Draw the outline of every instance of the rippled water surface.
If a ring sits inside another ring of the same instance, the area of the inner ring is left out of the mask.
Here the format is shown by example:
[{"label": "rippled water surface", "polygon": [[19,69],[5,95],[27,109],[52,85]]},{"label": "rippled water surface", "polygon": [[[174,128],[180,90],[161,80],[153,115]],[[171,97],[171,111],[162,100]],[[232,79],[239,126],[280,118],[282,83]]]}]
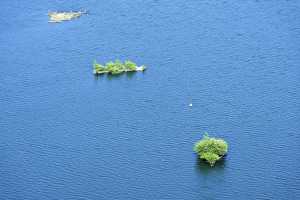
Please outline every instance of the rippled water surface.
[{"label": "rippled water surface", "polygon": [[[168,199],[172,200],[277,199],[300,199],[300,46],[300,2],[291,0],[246,0],[242,1],[196,0],[148,0],[114,0],[110,1],[82,0],[39,1],[3,0],[0,4],[0,109],[0,200],[100,199],[127,200],[142,199],[151,200]],[[194,142],[199,140],[205,130],[214,136],[223,137],[231,145],[226,159],[212,168],[198,161],[192,150]],[[110,77],[95,78],[92,73],[92,63],[94,59],[101,63],[115,59],[130,59],[149,67],[147,72]],[[76,20],[58,24],[48,23],[48,11],[88,10],[88,14]]]}]

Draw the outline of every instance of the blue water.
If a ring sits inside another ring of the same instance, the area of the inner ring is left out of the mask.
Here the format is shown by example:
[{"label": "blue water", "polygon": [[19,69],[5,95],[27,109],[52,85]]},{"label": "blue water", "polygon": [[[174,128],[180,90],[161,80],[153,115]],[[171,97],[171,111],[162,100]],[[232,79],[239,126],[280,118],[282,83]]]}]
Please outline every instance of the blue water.
[{"label": "blue water", "polygon": [[[239,1],[199,0],[131,1],[127,0],[99,1],[94,0],[58,1],[40,1],[2,0],[0,4],[0,135],[0,200],[60,200],[95,199],[132,200],[136,199],[171,200],[278,199],[300,199],[300,45],[300,2],[291,0],[247,0]],[[210,135],[225,138],[230,145],[227,158],[212,168],[198,160],[192,149],[194,144],[206,130]],[[149,67],[147,72],[113,77],[93,77],[91,65],[94,59],[101,63],[116,59],[129,59]],[[48,23],[47,11],[87,9],[90,13],[76,20],[57,24]]]}]

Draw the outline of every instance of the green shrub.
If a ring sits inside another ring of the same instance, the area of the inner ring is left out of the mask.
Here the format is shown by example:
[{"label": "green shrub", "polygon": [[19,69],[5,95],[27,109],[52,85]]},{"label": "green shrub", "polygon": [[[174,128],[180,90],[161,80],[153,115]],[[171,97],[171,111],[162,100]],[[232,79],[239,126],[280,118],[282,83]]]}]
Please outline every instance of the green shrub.
[{"label": "green shrub", "polygon": [[102,65],[97,63],[95,60],[93,64],[94,70],[97,74],[98,73],[105,72],[106,70],[105,66]]},{"label": "green shrub", "polygon": [[108,71],[111,72],[115,70],[115,66],[113,62],[111,61],[107,63],[106,64],[105,66]]},{"label": "green shrub", "polygon": [[221,158],[219,155],[213,153],[207,152],[209,153],[204,153],[201,155],[200,156],[201,159],[205,160],[212,166],[214,166],[215,162]]},{"label": "green shrub", "polygon": [[[137,66],[134,62],[126,60],[124,64],[119,60],[115,60],[115,62],[109,62],[105,64],[105,66],[102,65],[97,63],[95,60],[93,64],[94,70],[94,74],[110,73],[111,74],[119,74],[124,72],[133,71],[137,71]],[[143,67],[144,69],[146,68],[144,67]],[[139,71],[141,71],[140,69]]]},{"label": "green shrub", "polygon": [[201,140],[197,142],[194,146],[194,151],[198,154],[200,158],[205,160],[212,166],[214,166],[215,162],[222,158],[227,153],[228,149],[228,144],[222,139],[210,137],[206,133]]},{"label": "green shrub", "polygon": [[125,70],[125,66],[123,64],[120,60],[116,60],[114,64],[115,68],[117,68],[119,70]]},{"label": "green shrub", "polygon": [[125,61],[124,65],[127,70],[132,71],[136,70],[137,65],[133,62],[128,60],[126,61]]}]

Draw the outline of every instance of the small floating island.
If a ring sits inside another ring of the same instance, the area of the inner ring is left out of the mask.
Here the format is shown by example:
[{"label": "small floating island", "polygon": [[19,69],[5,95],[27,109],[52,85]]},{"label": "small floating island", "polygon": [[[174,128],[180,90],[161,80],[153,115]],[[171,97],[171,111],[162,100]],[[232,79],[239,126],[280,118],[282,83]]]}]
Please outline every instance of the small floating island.
[{"label": "small floating island", "polygon": [[200,158],[206,161],[210,164],[211,167],[215,165],[216,161],[220,160],[220,159],[226,155],[228,150],[228,146],[227,142],[222,139],[218,138],[208,137],[210,136],[206,133],[201,140],[196,143],[194,147],[194,151],[197,153]]},{"label": "small floating island", "polygon": [[58,23],[64,21],[68,21],[73,19],[78,18],[82,15],[86,13],[86,11],[80,11],[74,12],[76,11],[72,11],[70,12],[49,12],[48,14],[49,18],[49,22],[56,23]]},{"label": "small floating island", "polygon": [[93,68],[93,72],[95,75],[99,75],[107,73],[110,74],[114,75],[123,73],[128,72],[146,71],[146,66],[142,65],[143,66],[137,66],[136,63],[133,62],[128,60],[123,63],[121,61],[117,60],[114,62],[109,62],[104,65],[102,65],[94,61]]}]

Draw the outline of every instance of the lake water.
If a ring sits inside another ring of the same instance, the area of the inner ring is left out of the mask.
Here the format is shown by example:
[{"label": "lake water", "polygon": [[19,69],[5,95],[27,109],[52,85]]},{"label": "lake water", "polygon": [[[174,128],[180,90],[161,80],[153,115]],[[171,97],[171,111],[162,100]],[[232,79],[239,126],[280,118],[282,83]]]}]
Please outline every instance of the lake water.
[{"label": "lake water", "polygon": [[[0,200],[60,200],[95,199],[132,200],[136,199],[155,200],[169,200],[280,199],[300,199],[300,46],[300,2],[291,0],[247,0],[243,1],[195,0],[136,1],[122,0],[102,1],[92,0],[22,1],[1,1],[0,24],[0,134]],[[199,161],[193,151],[193,145],[206,130],[210,135],[224,138],[230,144],[228,156],[213,168]],[[101,63],[116,59],[130,59],[149,68],[146,72],[110,77],[95,78],[92,73],[92,63],[94,59]],[[72,21],[56,24],[48,22],[48,11],[67,11],[88,9],[88,14]]]}]

